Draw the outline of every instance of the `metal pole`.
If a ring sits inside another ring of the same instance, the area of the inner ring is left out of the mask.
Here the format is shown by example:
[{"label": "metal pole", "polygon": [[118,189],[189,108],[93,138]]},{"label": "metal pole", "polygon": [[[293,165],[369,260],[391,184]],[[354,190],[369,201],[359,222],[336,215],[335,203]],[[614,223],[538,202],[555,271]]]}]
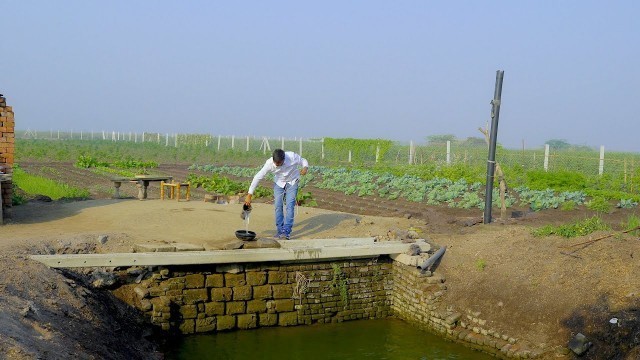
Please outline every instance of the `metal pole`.
[{"label": "metal pole", "polygon": [[493,185],[495,169],[495,156],[497,140],[497,134],[501,101],[501,96],[504,71],[499,69],[496,74],[496,81],[494,94],[494,98],[491,102],[492,106],[492,110],[491,114],[492,120],[490,138],[489,153],[487,165],[487,178],[486,183],[484,217],[483,222],[486,224],[490,223],[492,218],[491,214]]}]

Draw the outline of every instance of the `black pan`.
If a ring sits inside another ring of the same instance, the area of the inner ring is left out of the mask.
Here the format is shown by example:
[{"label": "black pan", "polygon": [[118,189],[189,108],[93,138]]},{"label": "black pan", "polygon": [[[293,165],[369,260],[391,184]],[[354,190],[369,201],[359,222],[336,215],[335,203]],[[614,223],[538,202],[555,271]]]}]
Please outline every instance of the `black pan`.
[{"label": "black pan", "polygon": [[235,234],[238,239],[247,241],[254,240],[256,236],[256,233],[252,231],[246,230],[237,230],[235,233]]}]

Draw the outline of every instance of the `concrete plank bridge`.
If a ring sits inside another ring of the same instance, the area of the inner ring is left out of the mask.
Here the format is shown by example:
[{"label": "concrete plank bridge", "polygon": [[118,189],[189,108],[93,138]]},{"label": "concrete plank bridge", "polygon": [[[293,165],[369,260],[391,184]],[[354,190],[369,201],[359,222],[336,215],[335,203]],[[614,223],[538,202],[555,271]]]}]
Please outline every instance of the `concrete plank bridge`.
[{"label": "concrete plank bridge", "polygon": [[[317,239],[280,241],[281,247],[277,248],[201,251],[124,253],[90,254],[38,255],[32,255],[31,259],[39,261],[52,268],[103,267],[150,266],[177,265],[216,264],[272,262],[302,262],[373,257],[383,255],[389,255],[396,260],[406,263],[408,258],[411,266],[419,263],[419,256],[409,256],[405,254],[409,249],[411,244],[394,241],[376,242],[374,238],[345,238],[343,239]],[[417,243],[423,254],[430,250],[430,245],[422,240]]]}]

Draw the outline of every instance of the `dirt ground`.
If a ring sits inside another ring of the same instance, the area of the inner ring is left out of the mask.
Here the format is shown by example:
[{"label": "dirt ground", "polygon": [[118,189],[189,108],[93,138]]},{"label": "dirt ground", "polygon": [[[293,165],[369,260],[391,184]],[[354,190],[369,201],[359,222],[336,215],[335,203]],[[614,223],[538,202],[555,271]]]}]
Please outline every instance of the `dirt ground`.
[{"label": "dirt ground", "polygon": [[[486,327],[550,350],[548,358],[572,358],[562,350],[572,336],[581,332],[594,344],[583,359],[640,359],[640,315],[637,310],[640,291],[639,237],[615,232],[602,232],[569,240],[557,237],[533,238],[530,229],[547,224],[561,224],[595,215],[584,208],[571,211],[549,210],[533,213],[521,208],[515,217],[485,225],[478,223],[482,216],[481,210],[462,210],[374,198],[362,198],[311,187],[311,192],[318,203],[318,208],[299,207],[293,236],[300,239],[374,236],[383,239],[391,232],[402,232],[414,227],[422,237],[448,249],[436,270],[446,277],[447,290],[444,301],[458,311],[471,311],[475,317],[488,321]],[[82,279],[66,272],[54,271],[27,259],[27,255],[36,253],[111,252],[129,251],[138,243],[190,243],[212,250],[235,240],[234,231],[245,227],[240,217],[240,206],[205,203],[199,190],[195,190],[190,202],[158,201],[158,185],[151,183],[148,200],[137,201],[135,185],[123,184],[120,192],[127,198],[119,200],[110,199],[112,192],[108,178],[64,164],[21,164],[25,170],[90,188],[94,200],[49,202],[33,201],[13,208],[13,219],[0,229],[0,323],[9,325],[0,326],[0,352],[12,359],[53,358],[71,348],[81,358],[145,358],[141,353],[153,353],[153,344],[145,339],[146,329],[129,309],[117,308],[118,319],[98,319],[101,292],[92,290]],[[274,235],[272,205],[256,203],[250,219],[249,229],[265,237]],[[630,214],[639,214],[637,209],[616,209],[602,217],[617,230]],[[157,170],[180,180],[189,173],[185,166],[164,166]],[[105,352],[108,345],[138,339],[138,349],[119,346],[121,353]],[[111,334],[103,341],[87,342],[88,332]],[[613,234],[585,246],[566,247]],[[109,235],[105,245],[96,242],[100,235]],[[89,322],[97,324],[95,329],[84,328]],[[609,322],[612,318],[618,318],[616,325]]]}]

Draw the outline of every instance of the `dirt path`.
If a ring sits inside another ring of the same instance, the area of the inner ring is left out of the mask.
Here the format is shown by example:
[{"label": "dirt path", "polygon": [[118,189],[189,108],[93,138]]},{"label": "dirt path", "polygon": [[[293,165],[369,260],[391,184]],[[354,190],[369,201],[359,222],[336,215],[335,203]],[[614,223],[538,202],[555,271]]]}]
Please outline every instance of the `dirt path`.
[{"label": "dirt path", "polygon": [[[402,201],[350,196],[312,187],[311,192],[321,208],[299,208],[294,234],[300,239],[374,236],[385,237],[390,230],[416,228],[422,236],[448,249],[437,269],[447,280],[446,303],[455,309],[487,321],[487,326],[520,339],[526,339],[546,349],[564,347],[569,339],[579,331],[584,334],[595,344],[585,357],[591,359],[635,359],[640,349],[640,316],[637,311],[640,288],[639,237],[631,235],[611,236],[572,254],[560,247],[587,241],[607,233],[598,233],[570,240],[557,237],[533,238],[531,228],[547,223],[560,224],[594,215],[586,209],[571,211],[550,210],[487,225],[470,225],[483,214],[478,211],[434,207]],[[151,186],[148,201],[110,199],[108,179],[85,171],[69,171],[67,177],[78,184],[89,184],[96,200],[74,202],[32,203],[15,207],[13,223],[0,229],[0,250],[6,271],[0,274],[0,290],[11,285],[13,289],[33,287],[32,279],[47,271],[20,257],[28,253],[84,250],[88,247],[97,252],[129,251],[136,242],[187,242],[212,250],[234,240],[234,231],[244,227],[240,214],[240,206],[212,204],[197,200],[202,194],[196,190],[191,202],[158,201],[157,186]],[[261,236],[273,236],[273,210],[271,205],[257,203],[252,213],[250,227]],[[65,173],[69,164],[28,164],[22,167],[33,173]],[[631,214],[637,214],[637,209],[628,210],[617,209],[602,217],[616,229]],[[187,176],[186,166],[161,167],[162,172],[178,178]],[[97,235],[110,235],[106,245],[96,245]],[[608,321],[614,317],[620,320],[614,328]],[[25,297],[14,302],[23,306],[29,297]],[[131,198],[137,192],[131,185]],[[552,352],[552,359],[563,354]],[[36,273],[25,274],[23,268]],[[0,326],[0,347],[3,333]]]}]

